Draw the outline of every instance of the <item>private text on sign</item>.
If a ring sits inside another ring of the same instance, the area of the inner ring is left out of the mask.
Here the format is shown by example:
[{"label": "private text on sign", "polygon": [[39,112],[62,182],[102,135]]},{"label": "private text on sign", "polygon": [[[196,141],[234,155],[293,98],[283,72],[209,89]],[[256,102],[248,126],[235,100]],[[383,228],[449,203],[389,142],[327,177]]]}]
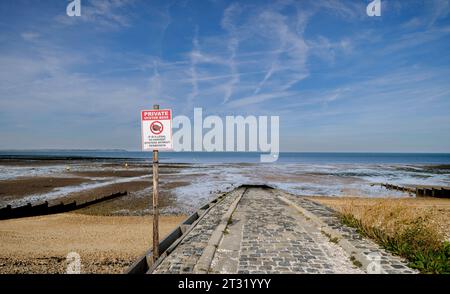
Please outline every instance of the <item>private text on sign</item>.
[{"label": "private text on sign", "polygon": [[168,150],[173,148],[172,143],[172,113],[170,109],[165,109],[161,110],[142,110],[141,113],[142,141],[142,150],[146,151],[157,150]]}]

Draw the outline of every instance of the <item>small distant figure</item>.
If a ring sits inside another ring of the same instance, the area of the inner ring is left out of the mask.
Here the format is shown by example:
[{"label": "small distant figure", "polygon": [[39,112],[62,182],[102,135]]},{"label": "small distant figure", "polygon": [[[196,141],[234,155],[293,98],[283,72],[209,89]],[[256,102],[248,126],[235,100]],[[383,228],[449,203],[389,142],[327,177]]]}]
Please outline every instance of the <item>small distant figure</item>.
[{"label": "small distant figure", "polygon": [[128,163],[125,163],[125,168],[128,169]]},{"label": "small distant figure", "polygon": [[70,166],[66,166],[66,171],[70,171],[71,170]]}]

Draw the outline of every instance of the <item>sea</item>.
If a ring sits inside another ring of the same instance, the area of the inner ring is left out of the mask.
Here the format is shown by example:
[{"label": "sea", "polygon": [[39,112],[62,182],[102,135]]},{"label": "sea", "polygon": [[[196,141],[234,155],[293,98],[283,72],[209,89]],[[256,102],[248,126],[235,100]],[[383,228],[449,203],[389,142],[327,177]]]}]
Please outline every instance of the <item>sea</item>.
[{"label": "sea", "polygon": [[[441,165],[450,164],[450,153],[353,153],[337,152],[333,153],[329,152],[281,152],[277,161],[273,164],[299,163],[310,164],[443,164]],[[13,159],[97,159],[99,158],[116,159],[151,160],[151,152],[116,150],[28,150],[24,151],[12,150],[4,150],[0,152],[0,159],[10,158]],[[259,163],[261,153],[257,152],[168,152],[160,151],[160,160],[169,163]]]}]

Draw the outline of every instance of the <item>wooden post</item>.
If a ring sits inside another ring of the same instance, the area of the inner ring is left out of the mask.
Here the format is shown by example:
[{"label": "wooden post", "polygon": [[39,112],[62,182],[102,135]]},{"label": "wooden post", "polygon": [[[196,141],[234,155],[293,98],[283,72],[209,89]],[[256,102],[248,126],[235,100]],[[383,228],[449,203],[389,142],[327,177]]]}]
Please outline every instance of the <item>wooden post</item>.
[{"label": "wooden post", "polygon": [[[157,260],[159,256],[159,219],[158,188],[159,175],[158,170],[158,150],[153,150],[153,167],[152,165],[153,173],[153,196],[152,200],[153,204],[153,263]],[[159,109],[159,105],[154,105],[152,108],[156,110]]]}]

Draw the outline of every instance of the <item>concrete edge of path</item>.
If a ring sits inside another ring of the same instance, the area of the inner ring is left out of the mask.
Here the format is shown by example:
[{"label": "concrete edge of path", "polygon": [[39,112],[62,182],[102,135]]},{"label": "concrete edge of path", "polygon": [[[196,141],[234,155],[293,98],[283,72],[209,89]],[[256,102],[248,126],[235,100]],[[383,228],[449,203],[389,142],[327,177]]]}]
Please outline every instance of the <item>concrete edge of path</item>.
[{"label": "concrete edge of path", "polygon": [[[337,239],[336,245],[337,243],[349,256],[355,258],[353,259],[361,264],[361,269],[366,272],[372,262],[363,252],[363,250],[359,249],[352,244],[341,234],[335,230],[330,227],[318,217],[304,208],[300,206],[292,201],[282,196],[278,195],[276,196],[285,203],[291,206],[297,210],[306,217],[310,219],[322,232],[329,236],[330,239]],[[383,275],[384,274],[388,273],[383,270],[382,271]]]},{"label": "concrete edge of path", "polygon": [[[212,209],[226,198],[222,195],[216,198],[217,201],[211,205],[199,215],[199,216],[193,223],[189,225],[185,225],[185,230],[179,238],[169,246],[165,252],[159,257],[157,261],[153,263],[151,259],[151,255],[146,254],[145,258],[147,259],[147,264],[152,264],[146,274],[152,274],[157,268],[165,259],[189,234],[197,225],[208,213]],[[151,253],[151,249],[147,252]],[[196,214],[197,213],[201,210],[197,210]],[[182,225],[184,224],[180,224],[180,229]],[[210,204],[213,202],[209,202]]]},{"label": "concrete edge of path", "polygon": [[238,204],[248,189],[246,188],[236,199],[230,206],[226,213],[222,217],[219,224],[213,232],[209,241],[193,270],[193,273],[198,274],[204,274],[208,273],[210,268],[216,251],[223,237],[225,231],[228,225],[228,223],[233,214],[236,209]]}]

